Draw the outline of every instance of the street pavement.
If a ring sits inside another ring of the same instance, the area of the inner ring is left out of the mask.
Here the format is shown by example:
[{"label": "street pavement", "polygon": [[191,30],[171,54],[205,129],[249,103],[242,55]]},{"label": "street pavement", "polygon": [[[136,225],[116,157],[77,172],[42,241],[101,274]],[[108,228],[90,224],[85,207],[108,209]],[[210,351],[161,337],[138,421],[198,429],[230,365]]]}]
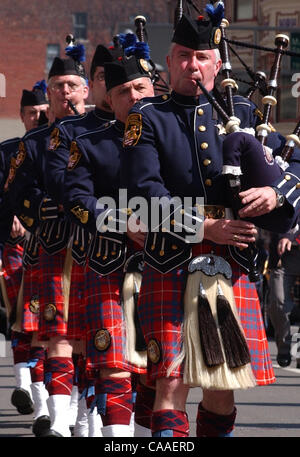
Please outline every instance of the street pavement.
[{"label": "street pavement", "polygon": [[[237,410],[236,428],[234,433],[234,437],[300,437],[300,369],[296,369],[296,361],[293,357],[290,367],[286,368],[279,367],[276,361],[276,350],[274,342],[269,338],[270,351],[277,380],[275,384],[242,391],[236,391],[235,395]],[[10,341],[3,342],[6,347],[4,352],[2,343],[0,354],[0,437],[33,437],[31,429],[33,415],[20,415],[10,403],[10,398],[14,387],[13,364]],[[195,388],[190,391],[187,410],[190,421],[191,436],[195,438],[195,420],[198,404],[202,397],[201,389]],[[294,327],[292,331],[296,332],[298,328]]]}]

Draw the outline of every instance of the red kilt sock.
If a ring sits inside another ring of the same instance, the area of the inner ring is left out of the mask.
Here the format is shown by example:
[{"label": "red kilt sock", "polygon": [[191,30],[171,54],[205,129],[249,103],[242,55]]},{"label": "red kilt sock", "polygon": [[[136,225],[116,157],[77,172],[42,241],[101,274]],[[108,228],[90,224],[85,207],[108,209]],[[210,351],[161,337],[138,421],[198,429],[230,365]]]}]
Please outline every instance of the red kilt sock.
[{"label": "red kilt sock", "polygon": [[148,429],[151,429],[151,421],[155,396],[155,390],[148,387],[139,382],[136,387],[137,394],[135,404],[135,422],[139,425]]},{"label": "red kilt sock", "polygon": [[44,348],[42,347],[31,347],[27,364],[30,369],[31,377],[31,379],[33,383],[38,382],[43,382],[44,380],[44,366],[46,357],[46,353]]},{"label": "red kilt sock", "polygon": [[98,411],[101,415],[103,423],[103,426],[107,426],[116,424],[125,425],[129,425],[133,408],[131,380],[130,378],[109,378],[103,379],[99,378],[96,383],[95,388],[96,399]]},{"label": "red kilt sock", "polygon": [[182,411],[169,409],[162,410],[153,412],[152,417],[152,423],[151,428],[153,437],[189,437],[189,426],[188,417],[186,413]]},{"label": "red kilt sock", "polygon": [[29,356],[31,345],[31,341],[32,337],[31,333],[26,333],[16,332],[12,331],[11,336],[11,344],[13,355],[14,364],[25,362],[27,363]]},{"label": "red kilt sock", "polygon": [[196,432],[197,437],[231,437],[234,426],[236,415],[236,407],[231,414],[227,415],[221,415],[213,413],[204,409],[201,403],[199,403],[198,412],[196,421],[197,425]]},{"label": "red kilt sock", "polygon": [[53,357],[46,360],[45,375],[45,384],[50,396],[53,395],[71,395],[73,383],[74,369],[73,361],[71,357]]}]

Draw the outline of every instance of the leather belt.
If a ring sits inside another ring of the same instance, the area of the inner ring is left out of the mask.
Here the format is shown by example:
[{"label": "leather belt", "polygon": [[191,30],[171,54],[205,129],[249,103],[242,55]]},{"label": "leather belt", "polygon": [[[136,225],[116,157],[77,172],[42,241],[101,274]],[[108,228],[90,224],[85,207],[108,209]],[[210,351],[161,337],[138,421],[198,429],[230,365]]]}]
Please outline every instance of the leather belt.
[{"label": "leather belt", "polygon": [[226,209],[224,206],[220,205],[198,205],[198,213],[206,218],[221,219],[225,219]]}]

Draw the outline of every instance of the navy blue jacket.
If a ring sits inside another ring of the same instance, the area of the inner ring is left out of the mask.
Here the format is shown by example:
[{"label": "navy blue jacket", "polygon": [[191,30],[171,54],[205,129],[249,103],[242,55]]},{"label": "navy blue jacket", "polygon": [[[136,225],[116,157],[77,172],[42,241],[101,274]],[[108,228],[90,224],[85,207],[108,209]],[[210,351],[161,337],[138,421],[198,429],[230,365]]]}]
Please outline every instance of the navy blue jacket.
[{"label": "navy blue jacket", "polygon": [[[18,149],[20,138],[16,137],[2,142],[0,145],[0,259],[2,257],[4,246],[9,237],[11,229],[14,214],[6,191],[4,190],[7,186],[7,181],[10,168],[10,162],[12,157]],[[10,239],[16,244],[20,239]]]},{"label": "navy blue jacket", "polygon": [[47,165],[46,184],[49,195],[59,204],[61,204],[63,200],[64,188],[64,177],[69,158],[70,145],[72,140],[86,131],[92,131],[113,119],[114,115],[96,108],[92,111],[78,116],[69,116],[55,123],[52,133],[52,141],[46,151],[46,161]]},{"label": "navy blue jacket", "polygon": [[[186,97],[173,93],[169,95],[160,96],[138,102],[130,112],[138,116],[138,126],[133,126],[135,130],[139,129],[136,140],[130,141],[126,146],[128,140],[125,132],[124,151],[121,157],[121,185],[129,188],[129,194],[143,196],[148,200],[152,197],[204,197],[204,204],[228,204],[224,190],[224,186],[222,146],[225,136],[224,128],[211,106],[202,94],[197,101],[194,97]],[[255,128],[258,122],[255,105],[242,97],[236,95],[234,102],[236,116],[241,119],[241,128],[250,127]],[[273,150],[273,154],[278,155],[286,140],[282,136],[273,133],[269,135],[268,144]],[[290,203],[287,216],[290,218],[295,211]],[[127,125],[128,137],[132,136],[132,126]],[[273,226],[276,222],[278,215],[274,214],[274,220],[269,223]],[[298,170],[299,162],[295,161],[297,166],[294,170]],[[281,190],[285,193],[285,187],[281,185]],[[278,231],[286,231],[289,227],[284,230],[280,227]],[[294,157],[299,158],[298,152]],[[288,169],[281,179],[288,173]]]},{"label": "navy blue jacket", "polygon": [[[225,190],[225,180],[222,174],[223,164],[222,146],[225,136],[225,130],[221,121],[204,95],[197,98],[183,96],[173,92],[169,95],[164,95],[142,100],[131,109],[126,126],[124,141],[124,149],[121,155],[121,187],[128,187],[129,197],[142,196],[148,201],[153,197],[181,197],[203,198],[206,205],[221,205],[230,206]],[[296,206],[289,199],[281,209],[274,210],[272,216],[268,215],[267,224],[281,232],[287,231],[295,220]],[[257,113],[257,108],[251,101],[239,96],[234,96],[235,115],[241,120],[240,128],[250,127],[255,128],[259,121]],[[271,133],[268,139],[268,144],[273,150],[274,155],[278,155],[285,142],[284,138],[276,133]],[[239,252],[231,252],[234,257],[242,265],[247,267]],[[296,165],[287,170],[281,179],[299,168],[299,162],[295,161]],[[294,183],[295,191],[293,198],[297,199],[296,194],[296,184],[300,180],[296,170]],[[281,184],[281,190],[285,193],[285,186]],[[236,250],[229,247],[230,251]]]},{"label": "navy blue jacket", "polygon": [[[88,132],[79,136],[72,142],[69,160],[65,178],[64,201],[64,207],[67,215],[83,232],[91,234],[90,245],[88,255],[89,259],[88,266],[100,275],[107,275],[118,269],[124,264],[126,255],[126,215],[119,210],[120,164],[120,152],[122,148],[124,129],[124,124],[117,121],[107,124],[93,131]],[[107,223],[108,217],[117,223],[115,231],[107,230],[109,224]],[[123,217],[123,226],[119,227],[120,213]],[[103,198],[100,208],[99,198]],[[108,203],[108,209],[105,208]]]},{"label": "navy blue jacket", "polygon": [[[98,216],[103,213],[103,209],[97,208],[97,200],[102,197],[112,197],[114,201],[118,202],[120,183],[120,152],[122,148],[122,144],[124,131],[124,124],[117,121],[103,126],[97,129],[78,136],[72,144],[70,158],[65,179],[64,206],[69,215],[74,222],[94,234],[97,230],[96,225]],[[86,211],[86,218],[80,217],[81,211]]]}]

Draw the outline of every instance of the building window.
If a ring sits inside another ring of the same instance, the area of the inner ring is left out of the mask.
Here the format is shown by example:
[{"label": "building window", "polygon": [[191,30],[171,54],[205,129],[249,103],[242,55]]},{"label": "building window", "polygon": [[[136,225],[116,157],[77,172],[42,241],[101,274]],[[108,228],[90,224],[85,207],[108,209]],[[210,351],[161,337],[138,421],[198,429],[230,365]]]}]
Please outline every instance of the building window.
[{"label": "building window", "polygon": [[252,20],[253,18],[253,4],[252,0],[235,0],[234,5],[234,17],[235,21],[244,20]]},{"label": "building window", "polygon": [[87,38],[87,13],[74,13],[73,15],[73,19],[74,35],[75,39],[79,39],[86,40]]},{"label": "building window", "polygon": [[46,70],[48,74],[49,72],[49,71],[52,65],[54,58],[60,56],[60,45],[58,44],[49,44],[47,45],[46,56]]}]

